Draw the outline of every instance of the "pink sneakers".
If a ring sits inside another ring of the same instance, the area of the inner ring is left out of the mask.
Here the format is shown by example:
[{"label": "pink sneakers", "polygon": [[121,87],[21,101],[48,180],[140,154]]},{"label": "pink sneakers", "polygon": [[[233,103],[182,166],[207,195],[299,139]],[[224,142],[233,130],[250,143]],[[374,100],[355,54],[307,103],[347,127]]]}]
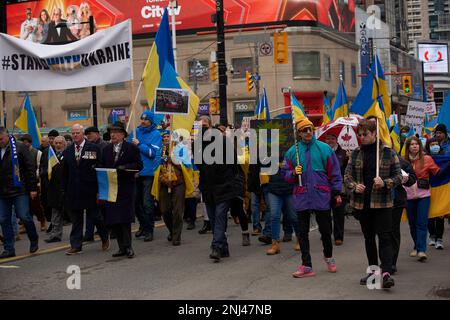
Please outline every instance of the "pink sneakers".
[{"label": "pink sneakers", "polygon": [[324,257],[324,260],[327,265],[328,272],[332,273],[336,273],[336,264],[334,258],[331,257],[329,258]]},{"label": "pink sneakers", "polygon": [[310,277],[315,276],[315,274],[312,269],[313,268],[306,266],[302,265],[298,267],[297,271],[296,271],[292,274],[294,278],[299,278]]}]

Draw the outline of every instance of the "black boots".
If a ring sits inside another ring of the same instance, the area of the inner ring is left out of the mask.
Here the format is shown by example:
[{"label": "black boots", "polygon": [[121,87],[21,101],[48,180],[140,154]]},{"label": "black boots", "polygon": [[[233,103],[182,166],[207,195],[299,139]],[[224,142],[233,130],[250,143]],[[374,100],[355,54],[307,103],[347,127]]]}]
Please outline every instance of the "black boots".
[{"label": "black boots", "polygon": [[205,234],[209,231],[211,231],[211,226],[210,221],[204,221],[204,224],[200,231],[199,229],[199,234]]}]

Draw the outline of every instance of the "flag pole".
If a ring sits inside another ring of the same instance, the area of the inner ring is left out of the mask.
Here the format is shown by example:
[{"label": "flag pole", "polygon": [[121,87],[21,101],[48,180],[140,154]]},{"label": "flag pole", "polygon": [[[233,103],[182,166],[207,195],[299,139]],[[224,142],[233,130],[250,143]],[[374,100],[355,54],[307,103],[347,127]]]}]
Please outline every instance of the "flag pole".
[{"label": "flag pole", "polygon": [[176,26],[175,9],[179,7],[178,6],[177,0],[171,0],[169,5],[170,5],[171,10],[172,14],[171,16],[172,28],[172,41],[174,60],[174,68],[177,73],[177,56],[176,37]]},{"label": "flag pole", "polygon": [[[129,129],[130,124],[133,120],[133,137],[136,138],[136,127],[135,123],[134,114],[136,113],[135,108],[140,92],[140,91],[142,87],[143,81],[141,78],[137,92],[135,95],[135,97],[131,110],[129,119],[126,130],[127,132]],[[134,88],[133,79],[132,81],[132,88]],[[132,91],[134,91],[133,89]]]},{"label": "flag pole", "polygon": [[[291,109],[293,128],[294,138],[296,154],[297,166],[300,166],[299,153],[299,151],[297,139],[297,134],[295,126],[295,118],[294,107],[292,102],[292,98],[293,92],[292,94],[292,89],[289,87],[290,98],[291,102]],[[301,186],[302,186],[302,180],[301,175],[298,175],[298,185]]]},{"label": "flag pole", "polygon": [[[380,142],[379,121],[378,116],[376,122],[377,126],[376,147],[376,177],[379,177],[379,160],[380,148],[379,146]],[[374,48],[375,54],[374,60],[375,58],[375,77],[377,93],[377,105],[381,112],[381,109],[379,103],[379,96],[378,75],[378,63],[377,48],[375,44]]]}]

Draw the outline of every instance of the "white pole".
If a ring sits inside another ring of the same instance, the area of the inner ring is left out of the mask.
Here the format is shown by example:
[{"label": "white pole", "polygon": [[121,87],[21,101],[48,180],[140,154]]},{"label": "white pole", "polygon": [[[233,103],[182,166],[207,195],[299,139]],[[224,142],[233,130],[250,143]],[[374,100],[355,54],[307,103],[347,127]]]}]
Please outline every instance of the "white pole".
[{"label": "white pole", "polygon": [[128,132],[130,125],[130,124],[133,120],[133,137],[136,138],[136,124],[135,126],[136,121],[134,119],[134,114],[136,113],[135,108],[140,92],[143,83],[142,79],[139,84],[139,86],[137,92],[135,96],[134,102],[131,109],[130,115],[127,126],[126,131]]},{"label": "white pole", "polygon": [[[377,129],[376,148],[376,177],[379,177],[379,158],[380,148],[379,144],[380,140],[379,124],[379,120],[377,117]],[[378,69],[377,52],[377,48],[375,44],[374,49],[375,53],[374,57],[375,65],[375,79],[378,84]],[[380,108],[379,101],[378,102],[379,94],[379,88],[377,84],[376,88],[377,88],[376,96],[377,94],[377,102],[378,108]]]},{"label": "white pole", "polygon": [[171,13],[172,13],[171,17],[172,23],[172,36],[173,48],[174,62],[174,66],[176,73],[177,71],[177,56],[176,37],[176,23],[175,10],[178,6],[177,2],[176,0],[172,0],[170,3]]}]

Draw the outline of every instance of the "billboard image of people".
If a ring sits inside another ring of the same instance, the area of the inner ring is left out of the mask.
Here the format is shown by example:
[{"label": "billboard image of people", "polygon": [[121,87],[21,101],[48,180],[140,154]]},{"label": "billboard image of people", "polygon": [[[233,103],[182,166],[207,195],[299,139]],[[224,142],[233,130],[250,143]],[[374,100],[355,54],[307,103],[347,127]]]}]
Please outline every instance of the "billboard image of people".
[{"label": "billboard image of people", "polygon": [[[28,20],[27,8],[31,9],[31,21],[27,23],[33,26],[33,41],[44,43],[50,43],[42,40],[50,31],[52,22],[54,22],[58,36],[58,40],[73,40],[62,25],[66,24],[73,37],[80,39],[90,34],[88,20],[90,15],[94,16],[96,30],[100,30],[112,26],[125,20],[131,18],[133,26],[133,34],[152,34],[157,31],[164,10],[169,4],[169,0],[135,0],[131,1],[121,0],[41,0],[7,5],[7,32],[11,35],[21,37],[21,24]],[[355,0],[224,0],[224,15],[226,26],[279,24],[290,21],[316,21],[321,25],[343,32],[354,32],[354,26]],[[178,7],[168,12],[175,14],[177,29],[187,33],[193,33],[203,30],[214,30],[215,26],[210,17],[216,12],[216,0],[177,0]],[[59,8],[61,12],[61,16],[58,21],[53,14]]]}]

